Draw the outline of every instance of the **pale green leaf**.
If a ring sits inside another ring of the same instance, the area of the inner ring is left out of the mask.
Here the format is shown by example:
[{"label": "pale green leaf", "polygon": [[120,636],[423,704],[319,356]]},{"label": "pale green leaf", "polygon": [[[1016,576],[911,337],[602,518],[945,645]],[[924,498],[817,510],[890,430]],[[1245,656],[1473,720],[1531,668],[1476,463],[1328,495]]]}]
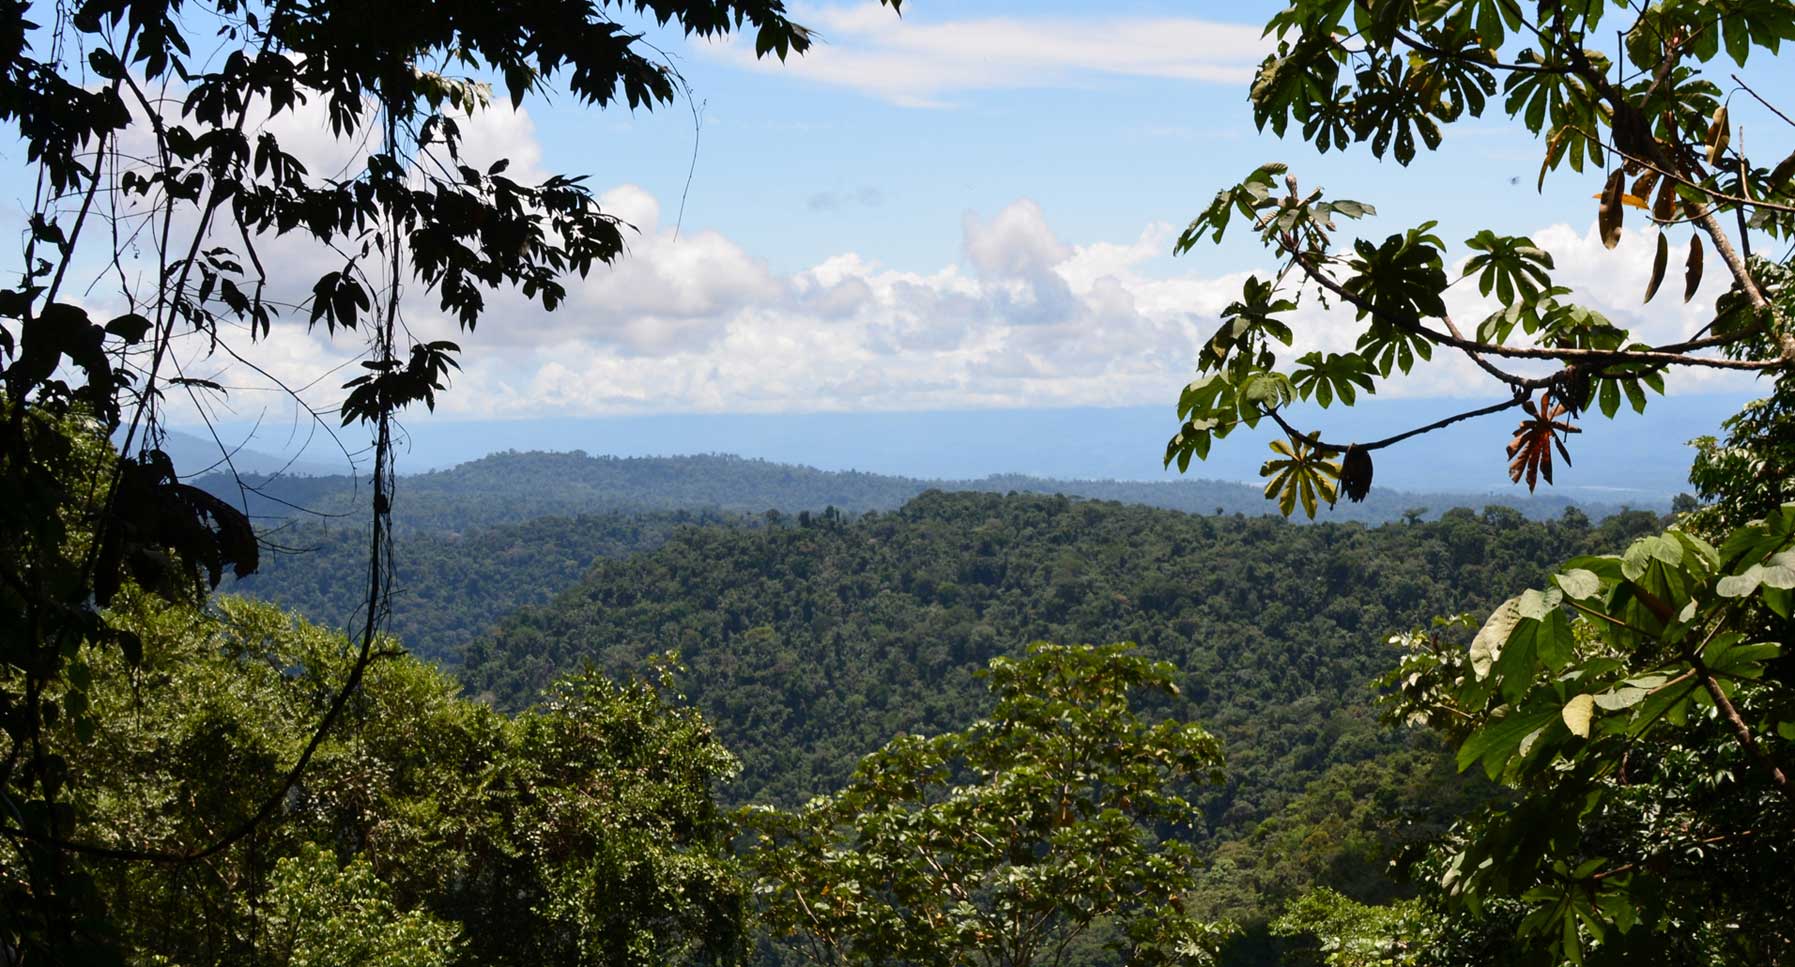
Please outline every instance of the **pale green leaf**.
[{"label": "pale green leaf", "polygon": [[1504,645],[1521,617],[1518,610],[1519,598],[1512,598],[1496,608],[1474,638],[1470,648],[1470,658],[1473,670],[1478,679],[1487,678]]},{"label": "pale green leaf", "polygon": [[1574,697],[1562,707],[1561,714],[1566,726],[1573,734],[1583,738],[1589,738],[1591,721],[1596,702],[1594,695],[1582,694]]},{"label": "pale green leaf", "polygon": [[1574,600],[1583,600],[1593,597],[1601,592],[1602,586],[1601,580],[1594,572],[1581,568],[1573,568],[1555,576],[1555,581],[1564,594]]}]

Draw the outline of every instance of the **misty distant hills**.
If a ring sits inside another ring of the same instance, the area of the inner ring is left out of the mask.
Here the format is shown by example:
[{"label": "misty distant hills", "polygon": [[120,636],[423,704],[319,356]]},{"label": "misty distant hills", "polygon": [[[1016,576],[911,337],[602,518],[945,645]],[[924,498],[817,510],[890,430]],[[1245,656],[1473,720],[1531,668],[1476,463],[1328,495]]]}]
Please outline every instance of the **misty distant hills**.
[{"label": "misty distant hills", "polygon": [[349,462],[345,459],[334,464],[279,455],[236,443],[228,439],[214,440],[193,432],[171,430],[166,432],[160,448],[167,453],[180,473],[189,476],[202,476],[228,473],[234,468],[238,474],[265,476],[324,476],[342,473]]},{"label": "misty distant hills", "polygon": [[[1176,478],[1160,465],[1167,438],[1178,428],[1172,392],[1163,405],[902,412],[669,413],[603,417],[547,416],[520,420],[418,419],[407,422],[396,454],[400,474],[447,469],[502,451],[583,451],[627,457],[719,453],[834,471],[852,470],[932,481],[963,481],[1010,473],[1055,480],[1167,481]],[[1735,392],[1680,395],[1653,403],[1643,415],[1623,407],[1613,420],[1589,413],[1571,446],[1575,467],[1559,467],[1552,494],[1605,503],[1667,501],[1686,489],[1691,452],[1683,443],[1716,430],[1752,394]],[[1517,425],[1507,415],[1466,421],[1376,453],[1376,477],[1381,485],[1419,493],[1506,491],[1506,447]],[[334,474],[350,473],[348,451],[365,473],[370,437],[360,426],[335,432],[273,417],[261,423],[220,423],[213,429],[182,427],[209,443],[214,431],[221,440],[271,454],[295,455]],[[1342,440],[1383,438],[1489,400],[1364,398],[1348,412],[1306,411],[1305,427]],[[1256,428],[1239,427],[1191,475],[1252,485],[1280,429],[1266,420]],[[195,465],[176,461],[185,474],[199,472],[218,458],[213,445]]]},{"label": "misty distant hills", "polygon": [[[448,469],[398,478],[394,521],[401,531],[456,532],[523,522],[541,517],[624,512],[706,511],[734,514],[821,512],[830,507],[848,514],[894,510],[928,490],[1054,494],[1177,510],[1195,514],[1267,515],[1276,509],[1254,485],[1188,478],[1173,481],[1059,480],[1007,474],[967,480],[934,480],[851,471],[832,471],[721,454],[657,457],[597,456],[576,452],[501,452]],[[368,481],[343,475],[305,477],[244,474],[242,489],[228,473],[202,475],[196,482],[231,502],[246,501],[250,514],[264,520],[319,515],[324,521],[358,522],[366,512]],[[1399,520],[1412,513],[1430,519],[1453,507],[1506,506],[1536,520],[1556,518],[1572,505],[1596,520],[1624,508],[1620,505],[1575,501],[1550,493],[1415,493],[1374,487],[1366,501],[1322,510],[1316,519],[1373,524]]]}]

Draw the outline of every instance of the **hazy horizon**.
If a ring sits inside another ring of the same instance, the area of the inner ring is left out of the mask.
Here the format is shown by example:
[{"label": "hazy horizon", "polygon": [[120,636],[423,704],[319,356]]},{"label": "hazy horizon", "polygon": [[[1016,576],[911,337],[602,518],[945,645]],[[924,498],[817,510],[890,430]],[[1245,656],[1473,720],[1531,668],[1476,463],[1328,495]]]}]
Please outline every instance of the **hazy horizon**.
[{"label": "hazy horizon", "polygon": [[[1136,406],[867,413],[677,414],[502,421],[410,419],[397,460],[401,474],[442,469],[505,450],[579,451],[625,457],[719,453],[833,470],[856,470],[904,477],[951,480],[1018,474],[1054,479],[1177,480],[1181,475],[1160,465],[1164,444],[1177,425],[1168,406]],[[1556,485],[1540,491],[1586,501],[1664,501],[1686,489],[1687,460],[1643,459],[1666,439],[1682,441],[1713,431],[1746,397],[1732,393],[1665,398],[1639,416],[1627,410],[1611,421],[1595,414],[1570,441],[1573,466],[1559,468]],[[1378,453],[1376,486],[1407,491],[1485,494],[1508,492],[1504,448],[1516,420],[1505,414],[1463,423]],[[336,444],[318,432],[308,443],[300,428],[225,424],[217,427],[220,440],[256,453],[255,459],[296,460],[289,473],[344,474],[350,466]],[[1433,399],[1373,400],[1320,425],[1365,440],[1402,429],[1462,401]],[[1257,483],[1270,423],[1220,440],[1207,463],[1193,463],[1186,477]],[[179,456],[182,472],[191,474],[216,458],[204,427],[174,427],[194,436],[190,451]],[[353,430],[338,434],[343,445],[355,452],[361,435]]]}]

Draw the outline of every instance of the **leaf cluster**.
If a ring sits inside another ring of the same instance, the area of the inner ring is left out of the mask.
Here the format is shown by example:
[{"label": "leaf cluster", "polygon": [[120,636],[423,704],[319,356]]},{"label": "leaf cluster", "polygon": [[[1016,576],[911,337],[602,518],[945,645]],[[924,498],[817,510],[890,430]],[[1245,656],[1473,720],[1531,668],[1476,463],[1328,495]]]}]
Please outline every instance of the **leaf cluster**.
[{"label": "leaf cluster", "polygon": [[[1436,885],[1459,910],[1475,915],[1493,898],[1521,901],[1520,941],[1567,962],[1623,962],[1666,943],[1686,953],[1705,949],[1741,963],[1765,963],[1791,936],[1785,905],[1764,902],[1776,893],[1791,797],[1787,779],[1795,716],[1782,661],[1795,603],[1795,505],[1787,505],[1711,544],[1681,529],[1639,539],[1620,555],[1572,558],[1544,589],[1527,591],[1494,610],[1463,653],[1435,636],[1411,636],[1401,668],[1384,678],[1390,715],[1441,729],[1456,745],[1460,769],[1475,767],[1518,791],[1517,801],[1475,820],[1447,856]],[[1752,924],[1746,931],[1726,927],[1742,917]]]},{"label": "leaf cluster", "polygon": [[[1233,217],[1242,216],[1281,265],[1270,284],[1254,279],[1241,304],[1260,308],[1245,324],[1223,319],[1235,343],[1264,332],[1286,347],[1306,341],[1292,317],[1305,290],[1327,310],[1334,299],[1352,309],[1359,330],[1352,354],[1308,352],[1281,370],[1275,349],[1249,343],[1250,353],[1227,358],[1229,347],[1212,340],[1198,353],[1198,380],[1178,401],[1179,430],[1166,445],[1165,462],[1185,470],[1235,423],[1269,415],[1317,451],[1370,453],[1457,421],[1504,410],[1547,390],[1574,418],[1592,407],[1614,417],[1623,397],[1637,411],[1678,367],[1711,367],[1776,372],[1795,364],[1795,331],[1789,327],[1787,255],[1768,259],[1750,252],[1754,235],[1786,238],[1795,227],[1795,154],[1770,164],[1747,156],[1734,133],[1737,94],[1777,107],[1773,95],[1736,79],[1726,91],[1708,75],[1795,37],[1795,15],[1777,3],[1670,0],[1631,12],[1622,25],[1603,16],[1614,4],[1449,0],[1443,2],[1292,0],[1265,27],[1275,47],[1259,67],[1248,95],[1259,128],[1298,136],[1323,151],[1362,145],[1405,166],[1442,142],[1448,125],[1496,107],[1541,140],[1540,182],[1557,170],[1603,175],[1595,213],[1601,239],[1615,248],[1633,208],[1657,236],[1644,302],[1652,302],[1670,270],[1672,235],[1688,231],[1683,301],[1695,299],[1712,252],[1732,283],[1696,338],[1651,346],[1611,319],[1575,302],[1573,291],[1553,282],[1554,258],[1531,239],[1483,227],[1464,243],[1469,255],[1455,269],[1430,220],[1402,233],[1334,245],[1334,218],[1375,214],[1369,205],[1302,193],[1283,163],[1265,164],[1219,193],[1178,239],[1173,252],[1183,255],[1205,238],[1219,242]],[[1297,425],[1292,394],[1248,388],[1281,378],[1324,407],[1411,372],[1443,346],[1462,353],[1501,388],[1500,401],[1381,440],[1340,440]],[[1478,293],[1499,305],[1467,333],[1451,319],[1444,296],[1455,284],[1474,279]],[[1549,468],[1540,446],[1522,445],[1511,455],[1511,478],[1534,486]],[[1278,488],[1267,492],[1288,515],[1299,505]],[[1543,374],[1512,363],[1549,362],[1557,369]]]},{"label": "leaf cluster", "polygon": [[1137,656],[1130,645],[1070,648],[1036,643],[1023,658],[993,660],[988,679],[997,707],[963,731],[927,738],[901,737],[865,759],[845,789],[789,813],[759,808],[741,814],[757,839],[747,856],[768,925],[821,963],[864,962],[1058,964],[1071,944],[1100,924],[1113,928],[1115,954],[1127,963],[1211,963],[1229,928],[1192,917],[1182,906],[1198,875],[1195,852],[1184,838],[1198,811],[1183,795],[1187,784],[1218,781],[1221,759],[1219,742],[1195,724],[1144,721],[1131,705],[1132,692],[1173,687],[1172,668]]}]

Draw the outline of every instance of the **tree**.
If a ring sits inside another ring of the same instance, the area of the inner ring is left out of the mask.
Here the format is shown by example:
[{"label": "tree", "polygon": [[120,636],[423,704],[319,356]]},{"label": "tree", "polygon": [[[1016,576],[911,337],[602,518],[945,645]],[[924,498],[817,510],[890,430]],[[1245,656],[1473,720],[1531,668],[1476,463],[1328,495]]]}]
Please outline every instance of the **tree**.
[{"label": "tree", "polygon": [[[1182,471],[1238,426],[1270,419],[1285,433],[1261,472],[1284,514],[1366,494],[1373,479],[1373,452],[1460,421],[1519,409],[1523,416],[1508,449],[1510,479],[1552,483],[1554,454],[1568,464],[1575,421],[1592,408],[1611,418],[1624,402],[1641,412],[1673,370],[1697,367],[1785,375],[1795,363],[1795,295],[1790,258],[1753,253],[1753,236],[1786,239],[1795,231],[1795,153],[1766,166],[1779,154],[1754,126],[1750,157],[1729,118],[1729,105],[1748,97],[1771,104],[1736,76],[1724,86],[1709,76],[1795,40],[1795,6],[1761,0],[1666,0],[1648,5],[1519,0],[1294,0],[1266,25],[1277,46],[1258,69],[1251,92],[1255,122],[1281,136],[1294,131],[1323,152],[1362,144],[1407,166],[1421,143],[1435,149],[1452,121],[1481,116],[1492,100],[1544,143],[1540,182],[1552,171],[1604,172],[1597,214],[1603,242],[1613,249],[1629,216],[1656,229],[1656,249],[1645,302],[1657,296],[1675,247],[1686,248],[1683,298],[1694,298],[1710,251],[1731,285],[1693,338],[1648,345],[1553,280],[1554,258],[1531,239],[1484,229],[1463,243],[1467,258],[1455,276],[1432,220],[1384,239],[1337,242],[1340,221],[1374,213],[1371,205],[1303,190],[1284,164],[1266,164],[1218,194],[1176,241],[1178,254],[1224,235],[1237,213],[1281,264],[1271,279],[1251,277],[1198,357],[1198,378],[1180,394],[1179,428],[1164,453]],[[1383,439],[1355,441],[1304,428],[1298,404],[1347,405],[1427,361],[1441,348],[1464,354],[1491,379],[1498,400]],[[1361,332],[1352,351],[1288,357],[1294,334],[1289,317],[1304,297],[1352,314]],[[1501,307],[1482,321],[1453,320],[1443,295],[1461,280],[1498,299]]]},{"label": "tree", "polygon": [[1795,846],[1795,705],[1784,655],[1795,620],[1795,504],[1788,504],[1712,544],[1681,528],[1639,539],[1624,554],[1568,560],[1544,589],[1530,590],[1496,608],[1465,649],[1440,632],[1403,636],[1403,663],[1383,680],[1393,717],[1439,730],[1456,745],[1460,769],[1476,767],[1514,791],[1514,801],[1477,815],[1448,840],[1431,881],[1439,912],[1475,921],[1494,903],[1519,904],[1518,943],[1557,963],[1780,964],[1795,946],[1786,864]]},{"label": "tree", "polygon": [[[1523,418],[1507,448],[1511,481],[1549,484],[1588,411],[1643,410],[1673,371],[1700,367],[1770,375],[1774,391],[1727,423],[1725,442],[1702,438],[1692,481],[1707,505],[1616,555],[1568,560],[1545,587],[1510,599],[1482,622],[1464,618],[1396,639],[1405,657],[1383,681],[1393,720],[1435,728],[1454,745],[1460,769],[1480,768],[1513,797],[1465,820],[1413,874],[1422,887],[1416,906],[1374,911],[1320,892],[1294,906],[1284,928],[1316,934],[1336,963],[1362,955],[1418,964],[1486,962],[1493,938],[1522,963],[1780,964],[1795,941],[1786,878],[1795,706],[1786,682],[1795,558],[1795,505],[1788,504],[1788,391],[1795,368],[1795,300],[1790,253],[1753,252],[1754,242],[1787,240],[1795,229],[1795,154],[1758,136],[1787,128],[1754,125],[1749,157],[1732,116],[1754,100],[1784,123],[1783,111],[1731,71],[1795,38],[1795,7],[1781,2],[1674,0],[1639,6],[1594,2],[1295,0],[1267,24],[1276,45],[1250,91],[1256,122],[1280,135],[1293,131],[1323,151],[1361,144],[1404,165],[1440,143],[1450,122],[1481,115],[1492,99],[1542,142],[1541,184],[1552,171],[1602,173],[1595,215],[1601,240],[1614,249],[1627,218],[1643,219],[1657,241],[1642,301],[1653,303],[1681,248],[1686,303],[1716,261],[1728,284],[1701,330],[1677,342],[1649,345],[1558,283],[1553,256],[1530,239],[1484,229],[1465,241],[1457,270],[1431,220],[1383,239],[1340,241],[1339,223],[1372,214],[1372,206],[1304,190],[1284,165],[1264,165],[1219,193],[1177,241],[1177,252],[1220,238],[1239,214],[1280,264],[1272,279],[1250,278],[1201,354],[1164,458],[1183,469],[1236,427],[1270,419],[1283,433],[1262,473],[1285,515],[1369,490],[1374,452],[1464,420],[1520,409]],[[1300,404],[1351,406],[1442,350],[1461,353],[1491,380],[1497,400],[1376,441],[1342,439],[1310,429]],[[1290,357],[1293,312],[1304,297],[1352,314],[1359,331],[1353,351]],[[1484,320],[1453,320],[1445,292],[1462,281],[1500,305]]]},{"label": "tree", "polygon": [[1699,532],[1721,533],[1763,517],[1795,498],[1795,374],[1785,373],[1778,378],[1771,395],[1751,402],[1724,423],[1725,439],[1706,436],[1695,439],[1696,456],[1689,476],[1698,496],[1708,506],[1694,509],[1688,524]]},{"label": "tree", "polygon": [[1311,963],[1325,967],[1459,967],[1472,964],[1482,967],[1518,967],[1539,962],[1513,943],[1514,903],[1494,898],[1478,920],[1443,915],[1423,898],[1378,905],[1360,903],[1324,886],[1310,891],[1294,900],[1271,926],[1276,935],[1309,941],[1308,948],[1287,954],[1280,964],[1289,967]]},{"label": "tree", "polygon": [[1410,919],[1415,916],[1415,901],[1406,901],[1388,906],[1373,906],[1357,903],[1329,888],[1320,888],[1306,893],[1291,904],[1272,926],[1273,932],[1285,936],[1313,935],[1320,938],[1317,960],[1328,967],[1378,967],[1405,963],[1406,937],[1413,934]]},{"label": "tree", "polygon": [[[11,125],[38,177],[15,286],[0,291],[0,505],[0,833],[27,859],[4,875],[17,889],[0,915],[0,944],[46,943],[70,951],[105,918],[69,872],[72,854],[188,866],[234,848],[276,813],[365,679],[383,617],[392,503],[392,421],[403,407],[433,403],[458,363],[455,343],[411,337],[401,292],[425,293],[464,329],[480,322],[491,294],[511,290],[551,311],[565,299],[564,279],[622,257],[627,226],[600,207],[581,175],[553,175],[531,185],[508,174],[504,158],[478,168],[463,157],[462,121],[489,106],[494,78],[513,105],[559,86],[583,104],[650,109],[673,101],[681,78],[621,15],[706,37],[751,30],[757,55],[802,53],[812,40],[776,0],[638,0],[624,4],[409,0],[388,3],[228,0],[204,6],[157,0],[90,0],[37,7],[18,1],[0,10],[0,119]],[[280,318],[366,338],[368,351],[335,412],[311,412],[321,425],[360,426],[373,437],[367,566],[345,576],[366,588],[356,652],[311,734],[278,778],[255,791],[260,805],[206,842],[183,842],[174,853],[109,835],[80,841],[65,779],[74,749],[52,755],[43,734],[66,716],[88,731],[87,668],[104,651],[141,661],[142,641],[107,610],[128,585],[173,601],[197,601],[229,570],[242,577],[258,566],[258,541],[242,506],[180,481],[159,443],[163,414],[175,394],[201,404],[226,390],[188,368],[187,345],[237,359],[237,340],[267,338]],[[327,166],[278,136],[276,121],[314,111],[348,164]],[[309,261],[328,263],[314,278],[281,274]]]},{"label": "tree", "polygon": [[1210,963],[1230,928],[1193,917],[1182,906],[1198,875],[1195,852],[1178,834],[1198,817],[1185,795],[1188,784],[1219,780],[1220,744],[1198,726],[1169,720],[1149,725],[1132,707],[1132,692],[1174,690],[1172,667],[1136,656],[1131,646],[1067,647],[1036,643],[1024,659],[995,658],[988,673],[997,704],[991,716],[962,731],[929,738],[902,736],[866,758],[846,788],[789,813],[762,807],[742,813],[757,838],[747,857],[769,928],[818,963],[1061,965],[1097,936],[1132,963]]},{"label": "tree", "polygon": [[350,963],[394,967],[441,967],[453,962],[455,928],[419,911],[397,911],[389,896],[390,888],[378,879],[368,861],[359,858],[340,868],[330,852],[314,844],[305,844],[297,855],[281,859],[272,871],[263,948],[272,952],[271,962],[291,967]]},{"label": "tree", "polygon": [[[387,963],[397,965],[667,964],[733,960],[741,950],[747,894],[729,852],[732,827],[715,794],[737,768],[708,725],[668,687],[669,666],[652,678],[613,682],[589,673],[562,679],[541,706],[511,718],[467,698],[443,671],[398,651],[385,639],[361,691],[281,806],[243,845],[196,864],[140,864],[80,853],[64,857],[66,882],[86,882],[108,914],[77,934],[98,962],[255,965]],[[48,752],[69,762],[66,793],[78,837],[123,837],[146,848],[183,854],[246,819],[304,743],[356,653],[344,638],[263,605],[221,596],[205,612],[126,589],[113,619],[142,637],[146,655],[135,667],[116,654],[94,656],[88,671],[95,732],[83,738],[66,718],[45,733]],[[26,963],[81,963],[80,948],[19,927],[37,908],[11,873],[34,855],[0,842],[10,949]]]}]

